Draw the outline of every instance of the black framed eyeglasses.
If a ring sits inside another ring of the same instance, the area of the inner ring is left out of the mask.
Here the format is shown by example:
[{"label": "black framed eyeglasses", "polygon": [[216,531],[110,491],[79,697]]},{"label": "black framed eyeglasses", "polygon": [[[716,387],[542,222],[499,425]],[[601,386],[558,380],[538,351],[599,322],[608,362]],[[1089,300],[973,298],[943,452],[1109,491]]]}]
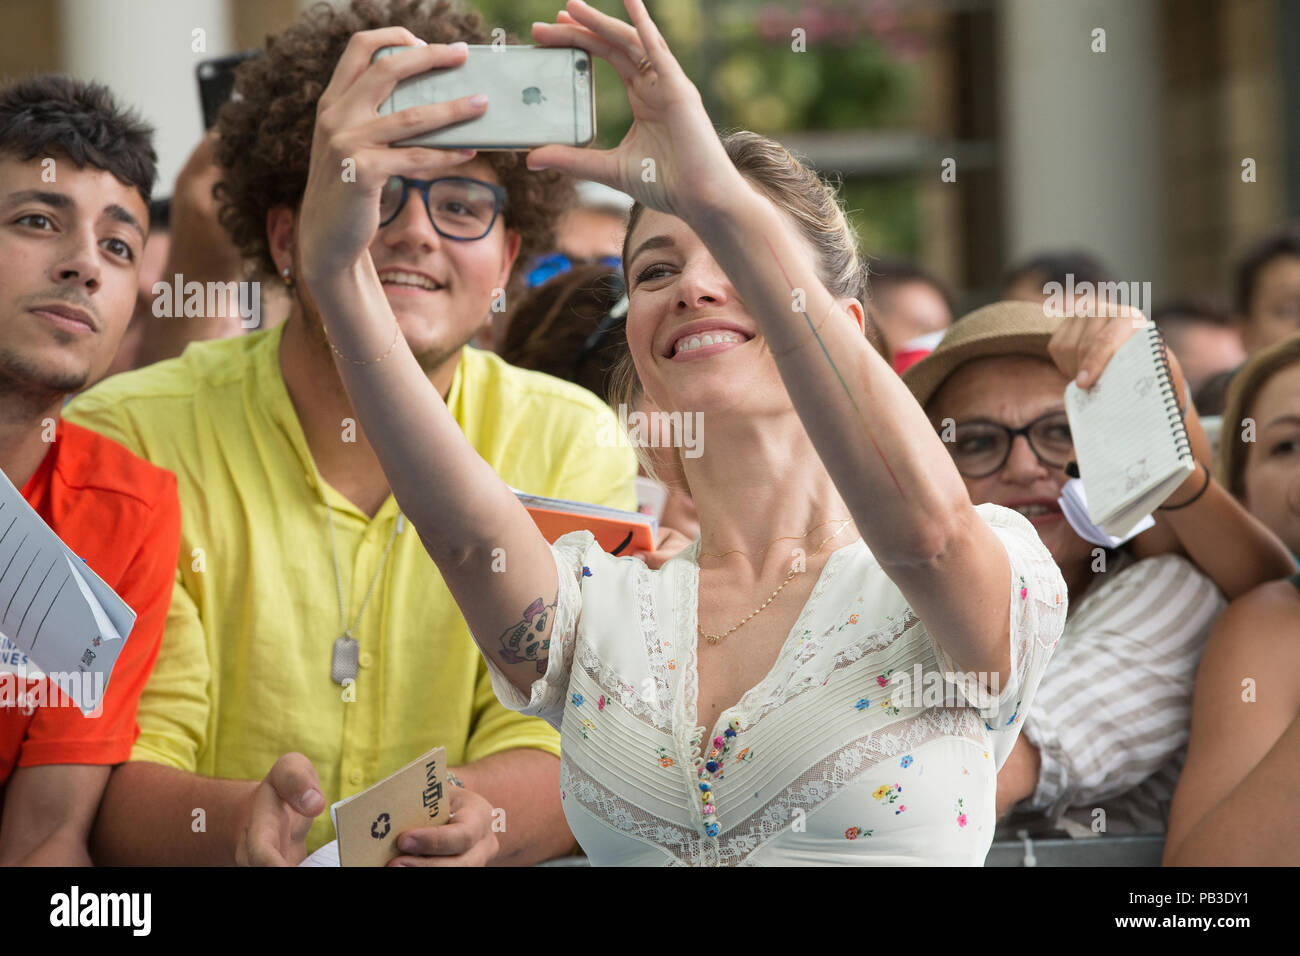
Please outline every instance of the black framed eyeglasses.
[{"label": "black framed eyeglasses", "polygon": [[506,203],[507,193],[503,186],[465,177],[447,177],[431,180],[421,180],[393,175],[385,184],[380,195],[380,226],[386,226],[398,216],[405,204],[409,191],[413,189],[420,193],[432,225],[439,236],[458,241],[480,240],[490,232]]},{"label": "black framed eyeglasses", "polygon": [[954,424],[951,441],[945,442],[960,474],[968,478],[984,478],[1004,468],[1016,438],[1023,435],[1039,461],[1052,468],[1063,468],[1073,457],[1074,451],[1068,416],[1064,410],[1048,412],[1017,429],[990,420],[974,420]]}]

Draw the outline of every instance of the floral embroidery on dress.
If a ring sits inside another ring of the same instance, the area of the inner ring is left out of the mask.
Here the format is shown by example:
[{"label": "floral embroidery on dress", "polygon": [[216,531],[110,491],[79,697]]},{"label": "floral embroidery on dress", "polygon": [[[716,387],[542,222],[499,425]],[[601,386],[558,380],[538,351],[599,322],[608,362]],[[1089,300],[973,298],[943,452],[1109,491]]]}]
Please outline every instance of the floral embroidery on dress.
[{"label": "floral embroidery on dress", "polygon": [[886,784],[879,787],[873,792],[873,797],[878,801],[884,801],[884,805],[892,805],[897,802],[899,793],[901,793],[901,785],[896,784]]},{"label": "floral embroidery on dress", "polygon": [[598,704],[598,711],[602,711],[605,707],[606,703],[606,698],[604,694],[599,697]]},{"label": "floral embroidery on dress", "polygon": [[[1018,576],[1019,581],[1021,586],[1020,591],[1020,598],[1024,601],[1027,597],[1028,590],[1023,576]],[[1059,594],[1058,596],[1058,602],[1059,600]]]},{"label": "floral embroidery on dress", "polygon": [[576,706],[581,706],[584,701],[584,696],[580,693],[573,693],[571,696],[572,703]]},{"label": "floral embroidery on dress", "polygon": [[880,706],[887,713],[893,716],[896,716],[901,713],[901,709],[894,705],[892,698],[891,698],[881,702]]},{"label": "floral embroidery on dress", "polygon": [[912,756],[910,754],[904,756],[900,762],[900,766],[905,769],[911,766],[914,761]]},{"label": "floral embroidery on dress", "polygon": [[967,826],[967,816],[964,810],[964,802],[963,798],[958,798],[955,805],[955,811],[957,815],[956,821],[959,828],[963,828]]},{"label": "floral embroidery on dress", "polygon": [[1022,701],[1018,699],[1016,706],[1016,710],[1006,722],[1006,726],[1009,726],[1015,722],[1019,715],[1019,709]]},{"label": "floral embroidery on dress", "polygon": [[893,668],[887,670],[882,674],[878,675],[875,679],[877,683],[880,687],[887,687],[889,682],[889,677],[893,672]]},{"label": "floral embroidery on dress", "polygon": [[859,616],[856,612],[849,616],[848,620],[836,628],[836,632],[842,631],[846,627],[859,624]]},{"label": "floral embroidery on dress", "polygon": [[675,658],[668,660],[666,667],[670,671],[676,670],[676,663]]},{"label": "floral embroidery on dress", "polygon": [[675,765],[674,759],[670,756],[667,748],[663,746],[659,746],[657,753],[657,761],[660,766],[664,768],[669,768]]},{"label": "floral embroidery on dress", "polygon": [[735,759],[738,761],[746,761],[752,758],[753,754],[751,752],[750,748],[745,748],[736,755]]},{"label": "floral embroidery on dress", "polygon": [[854,705],[857,710],[862,711],[869,708],[871,701],[867,698],[861,698]]},{"label": "floral embroidery on dress", "polygon": [[846,839],[850,840],[854,840],[860,837],[871,837],[874,831],[871,829],[854,826],[847,829],[844,834]]},{"label": "floral embroidery on dress", "polygon": [[592,572],[589,567],[584,565],[582,568],[582,577],[592,577]]}]

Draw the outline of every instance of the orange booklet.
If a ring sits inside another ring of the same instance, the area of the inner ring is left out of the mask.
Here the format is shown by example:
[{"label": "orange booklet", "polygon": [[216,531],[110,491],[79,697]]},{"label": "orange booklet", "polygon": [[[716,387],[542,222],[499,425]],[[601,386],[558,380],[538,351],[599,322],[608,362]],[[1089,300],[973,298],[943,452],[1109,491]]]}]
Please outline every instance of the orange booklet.
[{"label": "orange booklet", "polygon": [[581,502],[537,496],[515,490],[515,494],[524,505],[548,542],[552,543],[564,534],[580,530],[590,531],[604,550],[615,555],[622,555],[633,550],[654,551],[659,521],[652,515]]}]

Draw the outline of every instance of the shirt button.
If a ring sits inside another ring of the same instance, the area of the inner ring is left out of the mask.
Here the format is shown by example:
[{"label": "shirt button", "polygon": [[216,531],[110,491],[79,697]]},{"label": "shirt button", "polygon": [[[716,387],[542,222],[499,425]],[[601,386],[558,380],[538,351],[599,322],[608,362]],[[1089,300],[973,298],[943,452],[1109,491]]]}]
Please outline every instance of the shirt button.
[{"label": "shirt button", "polygon": [[363,777],[361,769],[353,769],[349,774],[349,779],[352,784],[357,785],[361,784]]},{"label": "shirt button", "polygon": [[363,651],[359,657],[359,665],[364,668],[368,668],[372,665],[373,661],[372,655],[368,652]]}]

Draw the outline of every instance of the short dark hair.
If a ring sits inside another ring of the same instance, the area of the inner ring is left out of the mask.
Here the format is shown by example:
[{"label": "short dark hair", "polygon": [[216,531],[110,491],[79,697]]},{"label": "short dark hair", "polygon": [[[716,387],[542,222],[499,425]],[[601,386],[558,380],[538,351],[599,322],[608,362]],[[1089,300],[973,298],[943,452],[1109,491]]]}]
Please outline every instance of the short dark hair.
[{"label": "short dark hair", "polygon": [[1233,305],[1237,314],[1243,318],[1249,315],[1259,274],[1271,261],[1284,256],[1300,256],[1300,223],[1290,223],[1256,241],[1239,261],[1234,272]]},{"label": "short dark hair", "polygon": [[0,153],[26,161],[55,152],[64,153],[80,170],[89,165],[108,172],[128,187],[134,187],[148,206],[156,177],[157,156],[152,144],[154,129],[133,112],[118,105],[107,86],[57,74],[43,74],[19,79],[0,88]]},{"label": "short dark hair", "polygon": [[870,262],[869,292],[872,301],[878,301],[895,289],[906,284],[919,283],[929,286],[943,299],[950,315],[955,315],[952,297],[947,287],[933,274],[918,264],[910,260],[899,258],[879,258]]},{"label": "short dark hair", "polygon": [[151,230],[166,229],[170,228],[171,196],[152,199],[149,205],[150,224]]},{"label": "short dark hair", "polygon": [[[235,88],[241,97],[223,106],[218,119],[217,159],[223,174],[216,194],[221,203],[219,219],[245,257],[258,260],[264,271],[275,273],[266,232],[267,211],[279,205],[297,208],[305,192],[318,103],[353,33],[389,26],[401,26],[430,44],[460,41],[484,45],[494,41],[479,13],[459,10],[448,0],[351,0],[337,6],[317,2],[280,34],[267,37],[264,54],[244,61],[235,71]],[[529,171],[522,152],[480,152],[500,177],[508,197],[504,212],[504,223],[522,236],[514,275],[534,256],[552,249],[556,224],[573,200],[573,179],[556,171]]]},{"label": "short dark hair", "polygon": [[1165,333],[1172,326],[1183,326],[1194,323],[1201,323],[1223,328],[1233,327],[1232,319],[1227,310],[1211,299],[1200,297],[1185,297],[1164,302],[1153,310],[1151,316],[1152,322]]},{"label": "short dark hair", "polygon": [[1010,267],[1004,274],[999,287],[1003,296],[1017,282],[1031,275],[1042,275],[1045,282],[1058,282],[1065,286],[1067,275],[1073,275],[1075,284],[1088,282],[1094,285],[1103,282],[1113,281],[1111,271],[1093,254],[1084,250],[1047,251],[1035,254]]},{"label": "short dark hair", "polygon": [[[1205,380],[1193,393],[1193,404],[1200,416],[1220,416],[1224,414],[1229,389],[1234,378],[1240,367],[1218,372]],[[1239,495],[1238,491],[1232,493]]]}]

